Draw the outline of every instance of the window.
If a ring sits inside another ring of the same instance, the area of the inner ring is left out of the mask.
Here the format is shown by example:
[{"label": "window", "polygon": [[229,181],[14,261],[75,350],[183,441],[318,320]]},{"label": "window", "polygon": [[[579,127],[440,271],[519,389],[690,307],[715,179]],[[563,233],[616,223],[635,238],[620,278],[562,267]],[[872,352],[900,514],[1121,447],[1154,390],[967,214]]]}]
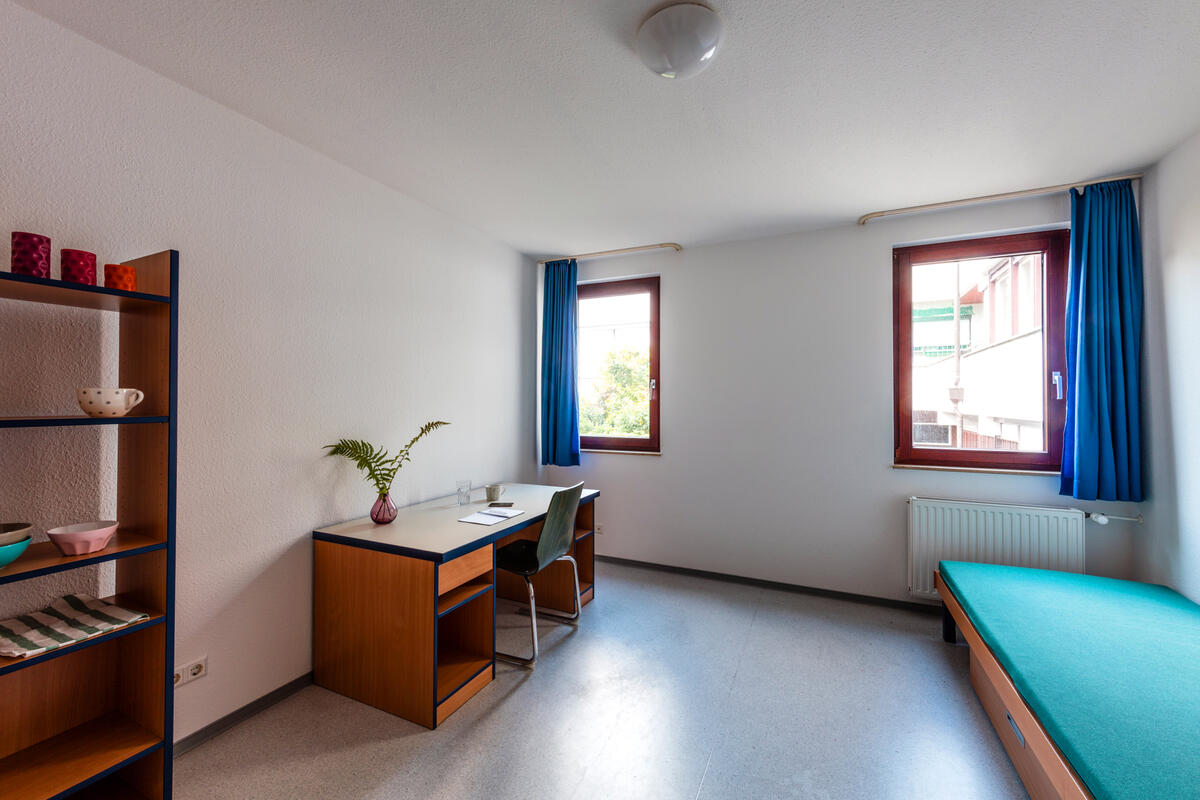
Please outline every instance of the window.
[{"label": "window", "polygon": [[658,376],[659,360],[658,334],[659,277],[647,278],[583,284],[578,287],[578,379],[580,444],[582,449],[598,450],[659,452]]},{"label": "window", "polygon": [[1069,232],[1061,230],[894,249],[894,310],[895,464],[910,465],[1057,471],[1060,465],[1065,407],[1063,401],[1065,365],[1064,321]]}]

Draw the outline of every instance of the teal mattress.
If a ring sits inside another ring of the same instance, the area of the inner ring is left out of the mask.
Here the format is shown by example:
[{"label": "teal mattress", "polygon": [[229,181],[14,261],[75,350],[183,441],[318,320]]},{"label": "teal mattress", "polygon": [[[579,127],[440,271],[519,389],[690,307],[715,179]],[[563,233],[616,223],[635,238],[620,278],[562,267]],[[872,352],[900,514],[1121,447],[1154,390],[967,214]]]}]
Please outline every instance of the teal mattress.
[{"label": "teal mattress", "polygon": [[1200,606],[1164,586],[1053,571],[972,563],[942,561],[941,576],[1037,718],[1097,800],[1135,800],[1200,797]]}]

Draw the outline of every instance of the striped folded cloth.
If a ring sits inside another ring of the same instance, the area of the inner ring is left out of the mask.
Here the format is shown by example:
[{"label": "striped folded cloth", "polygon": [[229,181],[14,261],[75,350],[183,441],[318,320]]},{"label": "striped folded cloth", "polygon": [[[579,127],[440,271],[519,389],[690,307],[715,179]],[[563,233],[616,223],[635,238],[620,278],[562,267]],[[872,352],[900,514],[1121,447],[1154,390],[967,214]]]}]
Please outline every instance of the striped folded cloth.
[{"label": "striped folded cloth", "polygon": [[25,657],[35,655],[96,636],[147,618],[149,615],[109,604],[87,595],[69,594],[57,600],[43,610],[0,621],[0,657]]}]

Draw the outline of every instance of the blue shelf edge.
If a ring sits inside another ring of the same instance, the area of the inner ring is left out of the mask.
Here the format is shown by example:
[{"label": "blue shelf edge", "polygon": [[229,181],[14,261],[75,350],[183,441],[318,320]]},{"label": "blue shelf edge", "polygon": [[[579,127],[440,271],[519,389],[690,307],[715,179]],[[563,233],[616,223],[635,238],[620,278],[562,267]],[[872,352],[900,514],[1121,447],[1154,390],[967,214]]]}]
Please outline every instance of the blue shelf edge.
[{"label": "blue shelf edge", "polygon": [[160,741],[110,767],[51,797],[50,800],[60,800],[74,795],[98,783],[111,775],[143,758],[164,748],[164,742]]},{"label": "blue shelf edge", "polygon": [[171,298],[166,296],[122,290],[101,286],[77,283],[49,278],[43,278],[6,272],[0,272],[0,280],[24,283],[54,288],[66,289],[86,294],[98,294],[141,301],[170,304]]},{"label": "blue shelf edge", "polygon": [[143,424],[166,423],[170,421],[170,417],[165,416],[90,417],[86,416],[49,416],[45,417],[16,417],[0,418],[0,428],[72,427],[77,426],[127,424]]},{"label": "blue shelf edge", "polygon": [[0,575],[0,585],[17,582],[47,575],[125,558],[164,549],[168,546],[166,542],[157,542],[151,544],[110,553],[101,552],[92,557],[77,557],[69,562],[11,575]]},{"label": "blue shelf edge", "polygon": [[494,591],[494,577],[493,582],[486,585],[470,595],[466,597],[447,609],[436,612],[436,618],[440,619],[484,594],[488,592]]},{"label": "blue shelf edge", "polygon": [[143,630],[166,623],[166,615],[162,614],[146,620],[128,625],[110,632],[77,642],[37,656],[32,656],[24,660],[0,667],[0,675],[5,675],[61,657]]}]

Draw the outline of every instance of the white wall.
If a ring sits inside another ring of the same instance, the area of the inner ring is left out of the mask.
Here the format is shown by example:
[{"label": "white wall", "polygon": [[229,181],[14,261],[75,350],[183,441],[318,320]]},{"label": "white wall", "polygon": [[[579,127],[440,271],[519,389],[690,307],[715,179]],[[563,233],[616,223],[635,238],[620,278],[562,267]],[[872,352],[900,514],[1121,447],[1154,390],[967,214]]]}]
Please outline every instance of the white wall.
[{"label": "white wall", "polygon": [[1145,537],[1140,538],[1136,550],[1137,572],[1142,579],[1168,584],[1200,602],[1200,524],[1191,505],[1200,494],[1200,415],[1200,357],[1197,345],[1200,340],[1200,182],[1200,133],[1170,152],[1146,177],[1144,195],[1144,256],[1146,271],[1146,322],[1147,376],[1152,386],[1163,389],[1151,396],[1147,409],[1153,421],[1153,435],[1149,444],[1153,492]]},{"label": "white wall", "polygon": [[[421,442],[394,487],[400,503],[451,493],[455,479],[497,480],[528,472],[532,387],[533,271],[527,260],[489,238],[6,1],[0,4],[0,229],[44,232],[61,246],[96,250],[104,263],[174,248],[181,252],[177,664],[207,654],[211,675],[177,691],[176,737],[183,736],[310,670],[311,528],[366,514],[374,495],[348,463],[322,457],[320,446],[343,435],[402,445],[425,420],[442,418],[454,424]],[[112,326],[83,311],[23,308],[0,302],[1,414],[73,412],[73,387],[116,378]],[[30,518],[41,527],[112,514],[114,447],[101,433],[0,431],[0,518]],[[105,580],[91,571],[76,571],[20,589],[0,589],[4,610],[30,610],[61,589],[102,590]]]},{"label": "white wall", "polygon": [[[893,245],[1062,224],[1070,214],[1066,194],[881,221],[821,231],[581,264],[580,280],[661,273],[661,456],[584,453],[581,467],[544,469],[546,480],[564,484],[582,477],[602,493],[597,514],[606,531],[597,542],[601,554],[895,599],[906,599],[906,496],[919,495],[1066,506],[1082,505],[1057,494],[1058,478],[892,469],[893,414],[891,249]],[[1088,524],[1088,571],[1126,577],[1131,565],[1130,529],[1115,522],[1106,528]],[[1137,513],[1135,508],[1090,503],[1090,508]]]}]

